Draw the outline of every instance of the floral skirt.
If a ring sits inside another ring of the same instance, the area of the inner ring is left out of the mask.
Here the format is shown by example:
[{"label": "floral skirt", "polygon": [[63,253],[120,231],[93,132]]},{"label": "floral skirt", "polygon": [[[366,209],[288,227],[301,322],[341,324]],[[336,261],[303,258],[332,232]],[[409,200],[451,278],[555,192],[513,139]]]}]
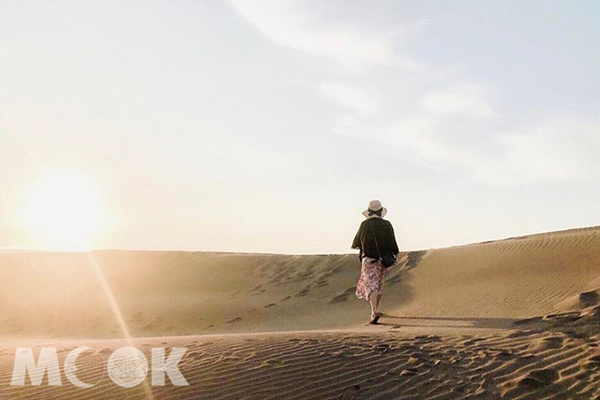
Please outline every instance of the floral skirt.
[{"label": "floral skirt", "polygon": [[355,293],[357,297],[368,301],[371,293],[375,291],[382,293],[382,285],[386,270],[383,266],[380,260],[372,259],[373,258],[363,257],[362,261],[361,274],[357,284]]}]

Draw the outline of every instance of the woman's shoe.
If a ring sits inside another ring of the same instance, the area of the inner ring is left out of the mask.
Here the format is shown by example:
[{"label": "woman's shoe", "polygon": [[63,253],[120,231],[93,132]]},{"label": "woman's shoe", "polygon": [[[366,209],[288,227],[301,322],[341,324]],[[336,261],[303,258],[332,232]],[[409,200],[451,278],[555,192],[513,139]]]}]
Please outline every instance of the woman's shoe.
[{"label": "woman's shoe", "polygon": [[378,324],[378,320],[380,319],[381,315],[379,312],[377,312],[373,314],[369,322],[371,324]]}]

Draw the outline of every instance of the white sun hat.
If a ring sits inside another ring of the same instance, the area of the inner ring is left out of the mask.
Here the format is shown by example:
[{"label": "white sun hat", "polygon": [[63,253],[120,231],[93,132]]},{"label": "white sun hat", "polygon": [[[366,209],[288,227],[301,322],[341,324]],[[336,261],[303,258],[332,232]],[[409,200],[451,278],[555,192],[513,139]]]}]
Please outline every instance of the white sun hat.
[{"label": "white sun hat", "polygon": [[363,211],[362,213],[365,217],[369,218],[378,215],[374,213],[378,213],[381,209],[381,213],[380,217],[384,217],[387,212],[387,210],[384,206],[383,208],[381,202],[378,200],[371,200],[369,203],[367,210]]}]

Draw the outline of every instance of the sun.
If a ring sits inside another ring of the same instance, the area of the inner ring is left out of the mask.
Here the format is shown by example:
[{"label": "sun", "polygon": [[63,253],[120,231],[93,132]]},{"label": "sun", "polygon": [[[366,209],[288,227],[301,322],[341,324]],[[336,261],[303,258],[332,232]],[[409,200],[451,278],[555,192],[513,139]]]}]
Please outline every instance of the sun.
[{"label": "sun", "polygon": [[23,210],[23,221],[37,240],[54,250],[89,250],[94,236],[99,233],[105,219],[104,208],[102,204],[100,190],[92,180],[83,175],[75,173],[47,173],[38,181],[33,183],[26,195]]}]

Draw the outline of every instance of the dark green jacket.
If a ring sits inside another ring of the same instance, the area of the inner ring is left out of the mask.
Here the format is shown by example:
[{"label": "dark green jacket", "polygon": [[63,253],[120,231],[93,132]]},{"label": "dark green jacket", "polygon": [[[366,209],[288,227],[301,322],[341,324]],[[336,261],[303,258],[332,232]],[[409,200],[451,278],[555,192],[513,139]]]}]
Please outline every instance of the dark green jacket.
[{"label": "dark green jacket", "polygon": [[361,224],[356,234],[351,247],[360,250],[359,257],[367,256],[371,258],[378,259],[384,255],[390,253],[396,255],[400,252],[395,237],[394,231],[391,223],[383,218],[374,217],[364,220]]}]

